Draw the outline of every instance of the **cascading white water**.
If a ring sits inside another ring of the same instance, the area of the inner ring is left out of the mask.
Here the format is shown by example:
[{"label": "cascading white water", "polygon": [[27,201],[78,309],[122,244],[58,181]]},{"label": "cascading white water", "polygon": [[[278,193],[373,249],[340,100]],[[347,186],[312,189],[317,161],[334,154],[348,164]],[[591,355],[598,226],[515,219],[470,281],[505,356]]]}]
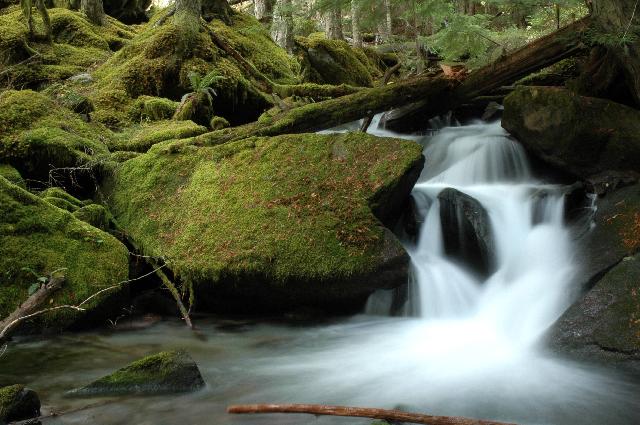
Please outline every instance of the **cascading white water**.
[{"label": "cascading white water", "polygon": [[[389,407],[404,404],[436,414],[473,416],[515,421],[525,424],[544,423],[603,423],[615,416],[617,423],[634,423],[640,416],[640,408],[629,387],[605,375],[548,356],[539,345],[541,337],[569,304],[572,280],[576,271],[570,234],[563,221],[563,186],[542,184],[531,176],[523,148],[508,136],[498,123],[444,128],[433,137],[411,138],[425,143],[426,166],[413,194],[423,222],[418,244],[407,243],[414,271],[404,318],[361,319],[352,323],[322,330],[317,337],[323,344],[264,361],[264,368],[284,380],[282,402],[327,402]],[[477,200],[486,210],[492,231],[495,256],[490,276],[481,278],[466,265],[446,256],[438,195],[444,188],[453,188]],[[390,291],[372,295],[367,307],[367,314],[388,312],[392,299]],[[399,136],[379,129],[375,120],[373,134],[385,136]]]}]

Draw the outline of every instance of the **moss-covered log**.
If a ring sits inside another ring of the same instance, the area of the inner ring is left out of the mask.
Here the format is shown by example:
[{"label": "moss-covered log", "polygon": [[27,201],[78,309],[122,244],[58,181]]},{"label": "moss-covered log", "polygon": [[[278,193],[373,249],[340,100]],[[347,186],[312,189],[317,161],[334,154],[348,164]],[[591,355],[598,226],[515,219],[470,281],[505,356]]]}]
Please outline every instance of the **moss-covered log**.
[{"label": "moss-covered log", "polygon": [[280,134],[316,131],[359,119],[369,115],[412,103],[417,103],[411,113],[415,121],[421,123],[427,117],[446,111],[479,95],[516,80],[532,72],[545,67],[575,53],[582,47],[581,34],[588,27],[589,19],[584,19],[532,43],[492,64],[478,70],[461,82],[440,77],[432,78],[425,77],[377,88],[365,89],[351,95],[312,104],[290,110],[272,118],[268,117],[257,122],[243,126],[205,134],[190,140],[177,142],[181,144],[214,145],[253,136],[271,136]]}]

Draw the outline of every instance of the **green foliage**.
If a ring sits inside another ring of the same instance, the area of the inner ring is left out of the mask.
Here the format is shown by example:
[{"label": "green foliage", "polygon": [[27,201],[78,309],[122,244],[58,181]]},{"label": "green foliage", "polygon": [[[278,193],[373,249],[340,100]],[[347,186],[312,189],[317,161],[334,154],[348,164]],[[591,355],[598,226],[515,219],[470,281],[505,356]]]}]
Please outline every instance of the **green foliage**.
[{"label": "green foliage", "polygon": [[487,28],[488,24],[488,17],[485,15],[465,15],[457,14],[452,16],[447,26],[432,37],[433,47],[447,60],[458,61],[462,59],[467,59],[476,58],[486,52],[491,42]]}]

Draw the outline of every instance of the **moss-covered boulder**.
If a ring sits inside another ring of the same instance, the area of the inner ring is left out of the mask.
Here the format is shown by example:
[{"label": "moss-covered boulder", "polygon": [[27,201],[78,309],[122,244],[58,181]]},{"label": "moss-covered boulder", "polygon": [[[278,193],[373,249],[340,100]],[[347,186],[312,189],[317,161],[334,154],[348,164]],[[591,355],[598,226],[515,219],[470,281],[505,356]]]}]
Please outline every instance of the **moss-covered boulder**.
[{"label": "moss-covered boulder", "polygon": [[122,163],[105,189],[110,208],[118,223],[145,254],[165,258],[176,278],[195,285],[198,307],[245,309],[249,311],[287,309],[303,304],[337,309],[357,304],[376,288],[397,286],[407,282],[408,257],[399,243],[380,221],[391,224],[410,192],[422,168],[421,146],[413,142],[378,138],[359,132],[337,135],[300,134],[265,138],[253,138],[211,147],[156,145],[148,153]]},{"label": "moss-covered boulder", "polygon": [[135,100],[130,109],[131,118],[134,122],[147,121],[157,121],[172,118],[179,106],[179,102],[176,102],[169,99],[150,96],[141,96]]},{"label": "moss-covered boulder", "polygon": [[[86,71],[89,67],[107,60],[112,52],[122,47],[135,34],[132,29],[112,18],[108,18],[103,26],[91,24],[82,13],[61,8],[53,8],[48,10],[51,22],[53,43],[49,43],[42,37],[29,37],[27,25],[23,21],[20,8],[16,8],[4,14],[0,14],[0,62],[7,66],[0,85],[7,81],[13,86],[35,88],[42,83],[60,81]],[[40,15],[34,12],[35,34],[44,35],[44,28]],[[28,60],[36,55],[38,60]]]},{"label": "moss-covered boulder", "polygon": [[620,361],[640,372],[640,254],[624,259],[612,269],[580,300],[567,311],[552,328],[550,335],[552,347],[558,351],[580,357],[584,359],[606,361]]},{"label": "moss-covered boulder", "polygon": [[32,390],[26,388],[22,385],[13,385],[0,388],[0,423],[5,423],[30,419],[39,416],[41,404],[38,395]]},{"label": "moss-covered boulder", "polygon": [[102,126],[84,122],[77,114],[57,104],[50,98],[42,94],[28,90],[16,91],[10,90],[0,94],[0,161],[12,165],[26,178],[43,181],[48,181],[51,168],[77,167],[86,164],[99,155],[109,153],[106,144],[113,137],[112,133]]},{"label": "moss-covered boulder", "polygon": [[312,36],[308,38],[302,37],[296,37],[296,45],[300,61],[302,65],[302,72],[304,80],[308,82],[323,84],[345,84],[354,86],[369,87],[373,86],[373,79],[379,71],[376,64],[372,62],[362,49],[352,48],[347,42],[340,40],[330,40],[320,36]]},{"label": "moss-covered boulder", "polygon": [[[62,305],[76,305],[100,290],[126,281],[128,274],[128,249],[112,236],[77,219],[69,212],[59,208],[0,177],[0,271],[0,318],[8,316],[27,298],[35,283],[57,271],[65,276],[63,287],[53,294],[51,306]],[[102,309],[111,298],[123,293],[126,288],[118,288],[94,299],[85,305],[87,311],[83,313],[68,309],[57,310],[39,317],[32,325],[36,330],[44,328],[62,329],[90,316],[97,317],[107,312]]]},{"label": "moss-covered boulder", "polygon": [[583,178],[608,170],[640,170],[640,111],[608,100],[579,96],[565,89],[544,87],[520,87],[504,99],[503,127],[519,140],[530,152],[552,165],[562,170]]},{"label": "moss-covered boulder", "polygon": [[110,215],[104,206],[97,204],[88,204],[90,205],[83,206],[74,211],[73,214],[76,218],[89,224],[97,228],[105,231],[109,229],[110,219]]},{"label": "moss-covered boulder", "polygon": [[100,396],[129,394],[134,395],[150,395],[172,393],[192,392],[203,388],[205,383],[196,364],[187,353],[180,351],[163,352],[140,359],[113,373],[97,380],[87,386],[70,391],[67,395],[74,396]]}]

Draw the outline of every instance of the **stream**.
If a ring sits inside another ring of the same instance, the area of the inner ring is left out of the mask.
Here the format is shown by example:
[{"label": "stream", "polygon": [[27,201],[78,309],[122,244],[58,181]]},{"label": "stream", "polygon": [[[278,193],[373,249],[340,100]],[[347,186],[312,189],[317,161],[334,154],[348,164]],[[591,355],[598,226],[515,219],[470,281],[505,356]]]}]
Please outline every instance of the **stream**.
[{"label": "stream", "polygon": [[[200,334],[196,336],[178,320],[166,319],[153,326],[138,330],[67,334],[47,339],[21,339],[0,358],[0,385],[22,382],[38,392],[45,405],[42,413],[66,411],[94,405],[63,416],[44,420],[42,424],[245,424],[249,425],[368,424],[366,419],[320,418],[304,415],[226,416],[226,405],[240,403],[320,403],[406,409],[430,414],[464,416],[514,422],[521,424],[632,425],[640,423],[640,383],[613,370],[566,360],[547,352],[541,342],[545,332],[576,298],[574,281],[578,269],[572,233],[563,220],[565,187],[537,180],[532,174],[523,148],[506,134],[499,122],[445,127],[429,136],[411,138],[425,145],[426,167],[413,193],[422,224],[419,240],[405,244],[413,262],[413,277],[399,309],[392,290],[373,294],[362,315],[311,324],[251,319],[196,318]],[[197,362],[208,385],[200,392],[185,395],[83,399],[64,398],[64,391],[86,384],[149,353],[178,348],[187,350]],[[484,276],[446,254],[438,195],[444,188],[453,188],[476,199],[487,210],[495,255],[488,275]],[[377,118],[372,125],[373,135],[398,136],[377,128]]]}]

